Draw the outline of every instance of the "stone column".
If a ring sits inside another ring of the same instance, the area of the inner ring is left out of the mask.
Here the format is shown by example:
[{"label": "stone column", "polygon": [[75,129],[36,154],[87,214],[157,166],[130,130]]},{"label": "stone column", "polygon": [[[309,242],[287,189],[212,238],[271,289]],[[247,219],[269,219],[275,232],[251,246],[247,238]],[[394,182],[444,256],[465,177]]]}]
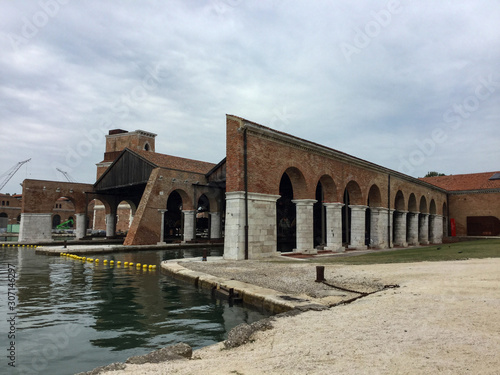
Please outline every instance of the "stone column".
[{"label": "stone column", "polygon": [[159,212],[161,216],[161,220],[160,237],[160,241],[156,244],[165,244],[164,239],[165,235],[164,231],[165,221],[165,212],[169,211],[166,209],[158,209],[158,213]]},{"label": "stone column", "polygon": [[326,245],[325,250],[334,251],[342,251],[346,250],[342,247],[342,216],[341,211],[344,204],[342,203],[323,203],[326,208]]},{"label": "stone column", "polygon": [[86,215],[83,213],[78,213],[80,214],[75,214],[76,222],[76,234],[75,238],[77,239],[81,239],[85,237],[86,233]]},{"label": "stone column", "polygon": [[424,213],[426,214],[421,213],[420,215],[419,222],[419,230],[418,234],[419,242],[420,244],[425,245],[429,244],[428,236],[429,228],[428,222],[429,218],[429,214]]},{"label": "stone column", "polygon": [[210,238],[213,239],[217,239],[221,238],[221,230],[220,213],[218,212],[210,212]]},{"label": "stone column", "polygon": [[408,244],[413,246],[417,246],[419,243],[419,212],[410,212],[407,214],[409,218],[408,229]]},{"label": "stone column", "polygon": [[437,244],[442,243],[443,229],[443,220],[442,216],[438,215],[430,215],[429,217],[430,235],[429,242]]},{"label": "stone column", "polygon": [[29,242],[48,241],[52,241],[52,213],[21,213],[20,233],[18,238],[19,242]]},{"label": "stone column", "polygon": [[351,208],[351,243],[349,244],[349,248],[361,249],[365,249],[368,247],[365,245],[366,223],[365,225],[366,215],[366,210],[369,206],[357,205],[350,205],[349,208]]},{"label": "stone column", "polygon": [[[248,259],[256,259],[278,255],[277,251],[277,233],[276,202],[281,196],[256,193],[248,193]],[[226,211],[224,249],[224,259],[233,260],[238,260],[245,259],[245,192],[240,191],[226,193]]]},{"label": "stone column", "polygon": [[370,244],[375,248],[383,249],[388,247],[387,234],[388,223],[387,210],[386,208],[378,207],[370,208],[371,212],[370,225],[371,229]]},{"label": "stone column", "polygon": [[395,236],[394,241],[394,245],[398,246],[407,247],[408,245],[406,238],[407,215],[408,211],[395,211],[394,222],[395,229],[394,232]]},{"label": "stone column", "polygon": [[314,247],[313,205],[318,201],[311,199],[300,199],[291,201],[296,204],[296,242],[297,248],[293,251],[310,254],[316,254],[317,250]]},{"label": "stone column", "polygon": [[183,210],[184,218],[184,232],[183,243],[194,240],[196,235],[195,220],[195,215],[196,211],[192,210]]},{"label": "stone column", "polygon": [[110,213],[112,214],[106,214],[106,220],[105,218],[106,224],[106,237],[113,237],[115,236],[116,226],[116,214],[114,213]]}]

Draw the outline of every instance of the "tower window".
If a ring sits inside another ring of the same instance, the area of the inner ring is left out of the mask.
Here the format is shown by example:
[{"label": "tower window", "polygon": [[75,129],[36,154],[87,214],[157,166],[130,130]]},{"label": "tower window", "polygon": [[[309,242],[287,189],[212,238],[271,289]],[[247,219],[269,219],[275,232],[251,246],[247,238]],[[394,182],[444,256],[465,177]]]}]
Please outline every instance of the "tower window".
[{"label": "tower window", "polygon": [[148,143],[146,143],[144,147],[144,150],[149,151],[150,149],[150,147]]}]

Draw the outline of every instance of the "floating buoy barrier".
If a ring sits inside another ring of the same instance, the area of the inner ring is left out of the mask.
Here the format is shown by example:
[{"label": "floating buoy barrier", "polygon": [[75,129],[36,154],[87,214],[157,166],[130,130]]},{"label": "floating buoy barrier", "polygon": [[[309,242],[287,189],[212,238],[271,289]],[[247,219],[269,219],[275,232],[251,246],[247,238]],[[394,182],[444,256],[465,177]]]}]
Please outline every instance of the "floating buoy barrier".
[{"label": "floating buoy barrier", "polygon": [[135,264],[133,262],[129,262],[129,266],[133,266]]},{"label": "floating buoy barrier", "polygon": [[102,263],[107,264],[108,261],[106,259],[102,261],[104,262]]},{"label": "floating buoy barrier", "polygon": [[129,264],[129,262],[124,262],[124,266],[127,267]]},{"label": "floating buoy barrier", "polygon": [[117,261],[117,264],[118,266],[121,265],[121,261]]},{"label": "floating buoy barrier", "polygon": [[136,267],[139,268],[141,267],[141,263],[136,263]]}]

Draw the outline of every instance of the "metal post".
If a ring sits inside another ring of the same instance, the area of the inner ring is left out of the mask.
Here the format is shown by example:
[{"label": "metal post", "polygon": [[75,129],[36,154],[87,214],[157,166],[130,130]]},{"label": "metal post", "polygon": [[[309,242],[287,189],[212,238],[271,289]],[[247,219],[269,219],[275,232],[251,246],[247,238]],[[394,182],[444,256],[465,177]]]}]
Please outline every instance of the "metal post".
[{"label": "metal post", "polygon": [[325,281],[324,274],[324,266],[316,266],[316,278],[315,282],[321,282]]}]

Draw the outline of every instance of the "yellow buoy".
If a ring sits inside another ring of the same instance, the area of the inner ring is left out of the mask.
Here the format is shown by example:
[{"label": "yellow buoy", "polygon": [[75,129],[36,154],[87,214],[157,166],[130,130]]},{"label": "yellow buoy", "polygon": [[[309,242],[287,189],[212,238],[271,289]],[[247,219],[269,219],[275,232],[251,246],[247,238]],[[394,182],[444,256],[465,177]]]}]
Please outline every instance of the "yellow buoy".
[{"label": "yellow buoy", "polygon": [[136,267],[141,267],[141,263],[136,263]]},{"label": "yellow buoy", "polygon": [[128,266],[129,264],[129,262],[124,262],[124,266]]},{"label": "yellow buoy", "polygon": [[108,260],[107,261],[106,259],[102,261],[104,262],[102,263],[107,264]]},{"label": "yellow buoy", "polygon": [[152,268],[155,269],[156,269],[156,265],[152,265]]},{"label": "yellow buoy", "polygon": [[82,260],[85,261],[86,261],[86,257],[82,257]]},{"label": "yellow buoy", "polygon": [[117,265],[121,265],[121,261],[117,261]]},{"label": "yellow buoy", "polygon": [[133,262],[129,262],[129,266],[133,266],[135,264]]}]

